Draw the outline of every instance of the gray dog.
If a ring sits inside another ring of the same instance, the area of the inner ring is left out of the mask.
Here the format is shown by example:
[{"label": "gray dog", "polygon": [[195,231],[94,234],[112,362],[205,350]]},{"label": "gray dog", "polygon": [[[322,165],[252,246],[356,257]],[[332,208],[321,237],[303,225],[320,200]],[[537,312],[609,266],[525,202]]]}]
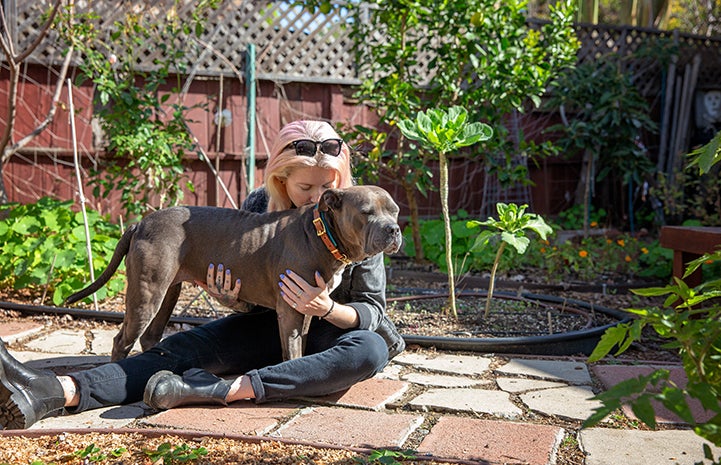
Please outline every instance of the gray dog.
[{"label": "gray dog", "polygon": [[243,283],[238,299],[248,303],[276,309],[284,358],[288,360],[302,356],[304,339],[310,319],[292,308],[281,298],[278,286],[279,276],[290,268],[309,283],[315,283],[314,274],[317,270],[327,283],[349,263],[358,261],[382,252],[393,253],[399,249],[402,239],[397,220],[399,208],[386,191],[376,186],[355,186],[345,189],[331,189],[323,193],[317,206],[310,206],[278,212],[261,214],[240,210],[211,207],[172,207],[151,213],[140,222],[129,227],[120,240],[106,269],[96,281],[67,299],[68,304],[93,294],[108,281],[126,255],[127,290],[126,295],[126,312],[120,332],[115,336],[111,359],[118,360],[126,357],[139,336],[142,349],[147,350],[159,341],[179,296],[183,281],[205,283],[208,263],[223,263]]}]

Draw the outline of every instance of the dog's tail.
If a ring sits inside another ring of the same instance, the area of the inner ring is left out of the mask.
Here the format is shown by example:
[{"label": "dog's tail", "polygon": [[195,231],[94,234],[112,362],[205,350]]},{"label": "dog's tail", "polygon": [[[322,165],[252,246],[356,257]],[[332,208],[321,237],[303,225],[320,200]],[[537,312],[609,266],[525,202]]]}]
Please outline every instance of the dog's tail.
[{"label": "dog's tail", "polygon": [[70,304],[78,301],[94,293],[107,283],[118,268],[123,259],[128,253],[131,241],[136,231],[138,223],[135,223],[128,227],[128,228],[122,236],[117,245],[109,264],[103,272],[95,281],[85,288],[71,295],[65,300],[65,304]]}]

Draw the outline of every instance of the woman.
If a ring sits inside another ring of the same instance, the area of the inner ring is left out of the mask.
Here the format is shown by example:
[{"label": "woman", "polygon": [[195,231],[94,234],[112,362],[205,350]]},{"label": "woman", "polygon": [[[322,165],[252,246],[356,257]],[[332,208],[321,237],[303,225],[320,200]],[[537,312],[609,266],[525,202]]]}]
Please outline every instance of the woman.
[{"label": "woman", "polygon": [[[303,314],[314,316],[309,332],[304,357],[283,362],[275,311],[255,308],[249,313],[231,315],[168,337],[149,350],[127,359],[63,376],[26,367],[11,356],[0,339],[0,425],[6,429],[27,428],[40,419],[57,414],[64,409],[71,413],[143,400],[153,408],[164,409],[193,404],[225,404],[242,399],[252,399],[258,403],[295,397],[324,395],[344,389],[379,372],[405,345],[385,313],[385,276],[382,253],[363,261],[349,265],[338,288],[329,293],[321,277],[317,275],[314,283],[308,283],[292,271],[292,263],[288,264],[289,272],[279,278],[279,291],[285,300]],[[297,121],[283,127],[269,158],[263,187],[250,194],[242,206],[253,211],[275,211],[316,203],[325,189],[352,185],[349,150],[328,122]],[[232,281],[231,270],[223,270],[219,263],[217,272],[210,265],[207,284],[209,292],[230,306],[239,304],[236,299],[241,283]],[[227,380],[219,376],[235,375]]]}]

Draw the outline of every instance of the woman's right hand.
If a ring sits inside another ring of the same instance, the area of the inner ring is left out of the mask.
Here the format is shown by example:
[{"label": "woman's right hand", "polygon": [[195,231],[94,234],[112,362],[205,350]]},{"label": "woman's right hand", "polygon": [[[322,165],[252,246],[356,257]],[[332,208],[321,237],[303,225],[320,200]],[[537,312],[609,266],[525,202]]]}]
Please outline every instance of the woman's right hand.
[{"label": "woman's right hand", "polygon": [[238,307],[240,303],[238,299],[241,287],[241,283],[240,279],[235,279],[235,285],[231,288],[233,282],[230,269],[224,270],[223,264],[218,264],[217,274],[213,263],[208,266],[206,278],[207,292],[222,304],[231,308]]}]

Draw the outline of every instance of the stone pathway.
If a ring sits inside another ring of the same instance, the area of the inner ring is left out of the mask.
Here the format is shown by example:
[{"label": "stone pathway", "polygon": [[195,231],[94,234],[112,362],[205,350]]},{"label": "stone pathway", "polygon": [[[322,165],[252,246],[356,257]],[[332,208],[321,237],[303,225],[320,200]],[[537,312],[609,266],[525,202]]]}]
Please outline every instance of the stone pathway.
[{"label": "stone pathway", "polygon": [[[652,465],[667,463],[692,464],[703,460],[702,440],[662,410],[658,417],[670,428],[662,431],[643,431],[603,426],[579,431],[580,424],[600,404],[591,398],[599,388],[606,388],[621,380],[652,370],[653,366],[596,365],[589,367],[582,361],[569,358],[535,358],[483,354],[425,353],[407,351],[399,356],[379,375],[342,392],[319,398],[298,399],[286,402],[256,405],[251,402],[239,402],[227,407],[196,407],[157,412],[140,403],[45,419],[32,426],[33,430],[54,429],[144,427],[262,436],[342,446],[378,449],[410,446],[419,453],[477,464],[517,464],[546,465],[556,463],[556,455],[562,441],[578,441],[587,465],[623,464]],[[0,325],[0,337],[9,344],[13,355],[33,366],[58,370],[79,369],[108,361],[113,331],[53,331],[29,320]],[[683,383],[683,370],[676,366],[672,374]]]}]

